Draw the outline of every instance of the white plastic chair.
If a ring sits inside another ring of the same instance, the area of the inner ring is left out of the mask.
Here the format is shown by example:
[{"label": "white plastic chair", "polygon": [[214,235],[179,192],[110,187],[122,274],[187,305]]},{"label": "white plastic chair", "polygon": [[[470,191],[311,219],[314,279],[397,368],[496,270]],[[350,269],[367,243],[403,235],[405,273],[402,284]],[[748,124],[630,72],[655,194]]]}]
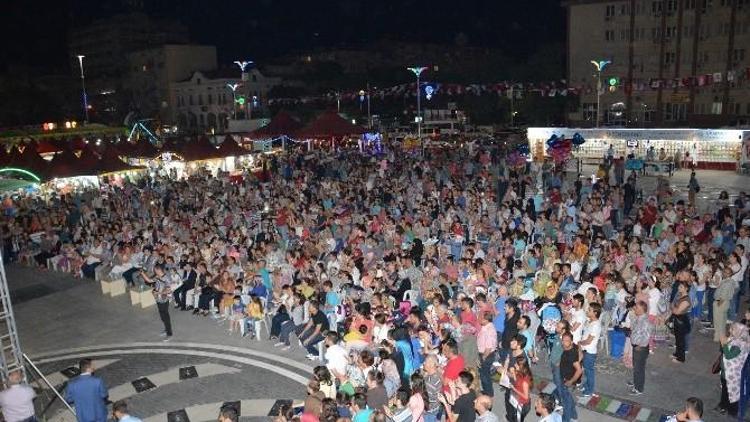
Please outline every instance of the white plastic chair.
[{"label": "white plastic chair", "polygon": [[608,310],[601,313],[600,319],[601,327],[601,332],[598,344],[597,346],[599,349],[604,348],[605,352],[608,356],[610,352],[609,343],[609,336],[608,334],[611,323],[611,314]]}]

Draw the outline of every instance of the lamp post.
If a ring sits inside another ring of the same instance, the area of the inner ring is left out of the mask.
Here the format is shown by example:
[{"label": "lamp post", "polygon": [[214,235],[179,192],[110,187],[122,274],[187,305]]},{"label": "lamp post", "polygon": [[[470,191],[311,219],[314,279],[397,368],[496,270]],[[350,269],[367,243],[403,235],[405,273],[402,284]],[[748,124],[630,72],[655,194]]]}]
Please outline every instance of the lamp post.
[{"label": "lamp post", "polygon": [[232,83],[234,84],[227,84],[227,87],[232,91],[233,103],[233,119],[236,120],[236,103],[237,105],[236,91],[240,84],[236,83]]},{"label": "lamp post", "polygon": [[361,102],[363,102],[366,97],[367,104],[368,126],[369,129],[372,129],[371,107],[370,98],[370,87],[368,82],[367,84],[366,91],[361,89],[359,93]]},{"label": "lamp post", "polygon": [[421,96],[420,77],[423,72],[428,69],[425,67],[408,67],[407,69],[414,73],[416,77],[417,111],[418,136],[424,155],[424,145],[422,141],[422,127],[421,104]]},{"label": "lamp post", "polygon": [[84,123],[88,125],[89,119],[87,96],[85,85],[85,78],[83,64],[84,55],[77,55],[79,63],[80,72],[82,88],[82,96],[84,112]]},{"label": "lamp post", "polygon": [[[233,62],[241,69],[241,80],[244,82],[248,81],[248,74],[246,70],[249,66],[254,64],[254,62],[250,60],[242,61],[238,60]],[[251,119],[250,112],[249,113],[250,108],[246,109],[246,117],[248,120]],[[250,95],[247,92],[246,95]]]},{"label": "lamp post", "polygon": [[600,123],[600,101],[602,84],[601,83],[601,75],[603,71],[607,65],[611,64],[611,60],[591,60],[591,62],[595,67],[597,71],[597,99],[596,122],[596,127],[599,127]]}]

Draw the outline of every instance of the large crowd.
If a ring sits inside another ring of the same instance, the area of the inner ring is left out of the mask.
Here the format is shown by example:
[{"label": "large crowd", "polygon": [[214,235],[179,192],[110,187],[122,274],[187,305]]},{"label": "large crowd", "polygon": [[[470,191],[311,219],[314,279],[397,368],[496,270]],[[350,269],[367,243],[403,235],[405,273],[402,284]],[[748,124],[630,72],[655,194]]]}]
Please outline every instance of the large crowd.
[{"label": "large crowd", "polygon": [[[682,365],[688,357],[690,332],[710,329],[722,353],[714,364],[723,386],[716,410],[733,414],[744,411],[750,336],[742,314],[741,297],[746,292],[750,241],[749,203],[743,192],[732,202],[726,193],[706,204],[694,203],[700,186],[694,174],[688,186],[689,200],[679,199],[667,190],[645,192],[636,172],[627,174],[614,158],[605,156],[596,178],[572,177],[553,165],[532,162],[512,169],[494,149],[443,149],[412,155],[393,150],[374,157],[354,151],[335,151],[325,158],[290,154],[272,158],[267,167],[269,178],[246,173],[240,178],[200,171],[183,178],[151,175],[116,186],[52,197],[6,197],[3,202],[3,258],[96,279],[125,279],[131,289],[152,289],[168,340],[173,336],[169,307],[225,322],[229,333],[271,341],[282,350],[304,348],[309,360],[317,361],[302,408],[283,409],[280,420],[323,421],[497,421],[492,397],[504,395],[506,421],[524,421],[532,408],[544,421],[577,420],[575,396],[597,396],[596,363],[608,333],[616,332],[624,340],[622,360],[632,370],[631,395],[647,392],[646,368],[649,355],[660,352],[674,338],[673,365]],[[532,369],[540,363],[549,366],[555,391],[532,398],[536,381]],[[700,420],[696,404],[690,401],[678,420]]]}]

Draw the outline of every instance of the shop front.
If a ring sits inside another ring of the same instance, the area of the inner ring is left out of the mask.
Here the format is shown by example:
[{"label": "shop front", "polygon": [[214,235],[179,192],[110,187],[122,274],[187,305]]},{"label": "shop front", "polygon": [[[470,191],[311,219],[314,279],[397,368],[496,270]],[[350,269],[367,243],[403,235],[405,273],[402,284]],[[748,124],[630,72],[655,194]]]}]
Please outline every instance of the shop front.
[{"label": "shop front", "polygon": [[584,161],[591,160],[600,161],[609,154],[611,145],[615,158],[632,155],[636,158],[648,161],[668,161],[680,165],[690,165],[702,169],[737,170],[738,166],[747,162],[749,156],[743,153],[743,141],[750,139],[750,130],[708,129],[611,129],[607,128],[591,129],[565,128],[547,127],[549,128],[528,128],[527,135],[531,154],[535,160],[540,160],[548,154],[546,141],[554,135],[565,139],[572,138],[575,133],[580,134],[586,142],[573,150],[573,156]]}]

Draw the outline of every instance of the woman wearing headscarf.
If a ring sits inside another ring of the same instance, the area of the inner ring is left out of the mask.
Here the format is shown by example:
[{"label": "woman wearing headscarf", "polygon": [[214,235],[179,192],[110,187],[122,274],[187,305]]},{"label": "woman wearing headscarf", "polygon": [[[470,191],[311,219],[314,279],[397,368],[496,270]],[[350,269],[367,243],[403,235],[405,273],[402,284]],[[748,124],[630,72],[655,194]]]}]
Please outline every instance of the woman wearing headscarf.
[{"label": "woman wearing headscarf", "polygon": [[722,389],[720,402],[715,410],[723,414],[728,413],[736,417],[737,411],[737,404],[740,398],[740,389],[741,373],[746,359],[750,350],[750,334],[747,326],[739,322],[735,322],[730,326],[729,337],[722,337],[720,341],[721,345],[722,358],[721,367],[721,383]]}]

